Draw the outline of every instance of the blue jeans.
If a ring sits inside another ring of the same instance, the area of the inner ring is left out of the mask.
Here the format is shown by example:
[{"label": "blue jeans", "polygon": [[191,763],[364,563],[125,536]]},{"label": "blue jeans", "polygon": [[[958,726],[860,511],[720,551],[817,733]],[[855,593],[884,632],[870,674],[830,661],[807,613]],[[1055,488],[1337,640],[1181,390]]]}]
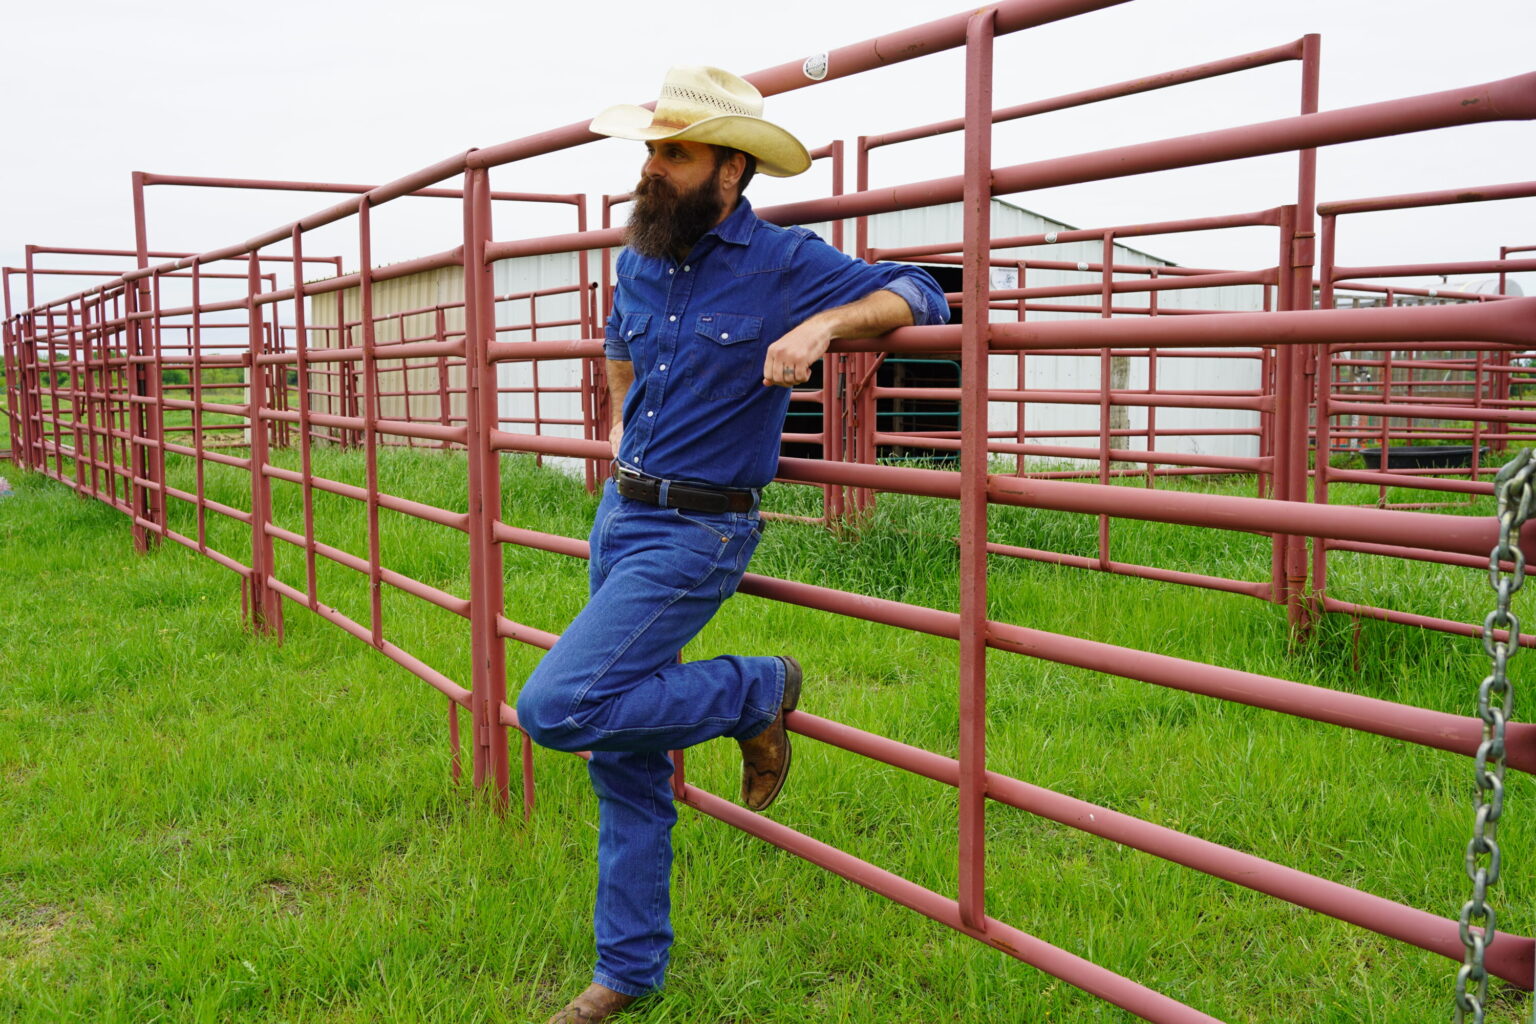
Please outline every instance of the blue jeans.
[{"label": "blue jeans", "polygon": [[774,657],[727,656],[678,664],[679,653],[735,590],[761,535],[758,512],[710,514],[659,508],[619,496],[609,480],[590,535],[590,599],[528,679],[516,701],[520,724],[537,744],[563,751],[590,750],[589,775],[599,801],[598,883],[593,924],[599,956],[593,980],[625,995],[644,995],[662,985],[672,938],[670,911],[671,829],[676,819],[670,783],[672,764],[667,752],[723,736],[746,740],[765,729],[778,714],[783,692],[783,663]]}]

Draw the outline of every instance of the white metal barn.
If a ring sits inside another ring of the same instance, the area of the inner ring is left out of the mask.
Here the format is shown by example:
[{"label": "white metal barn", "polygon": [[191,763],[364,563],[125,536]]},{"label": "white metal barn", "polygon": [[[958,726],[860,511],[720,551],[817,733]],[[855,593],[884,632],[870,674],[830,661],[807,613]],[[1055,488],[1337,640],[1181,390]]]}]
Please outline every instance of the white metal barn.
[{"label": "white metal barn", "polygon": [[[1161,408],[1156,412],[1159,450],[1251,457],[1258,454],[1257,412]],[[531,392],[533,371],[531,364],[503,364],[501,411],[505,430],[531,431],[537,418],[540,433],[580,437],[580,394],[545,392],[535,407]],[[1156,388],[1163,391],[1255,391],[1260,387],[1261,364],[1258,359],[1204,358],[1163,358],[1156,361]],[[876,249],[958,241],[962,236],[962,210],[958,203],[870,217],[869,244]],[[1085,269],[1026,269],[1027,286],[1100,285],[1101,242],[1084,241],[994,251],[998,260],[1071,263]],[[497,295],[537,293],[571,286],[581,278],[576,253],[505,260],[494,265]],[[1095,355],[1030,355],[1025,360],[1025,387],[1045,391],[1098,390],[1101,360]],[[1080,430],[1079,436],[1049,439],[1065,445],[1090,446],[1100,427],[1097,399],[1088,404],[1030,403],[1025,407],[1025,429],[1035,437]],[[1236,311],[1261,309],[1264,299],[1261,285],[1238,286],[1158,292],[1157,307]],[[497,321],[504,329],[537,321],[575,321],[578,309],[578,295],[569,293],[498,302]],[[992,235],[1001,238],[1069,230],[1069,226],[1000,200],[992,201]],[[1126,390],[1148,389],[1149,360],[1132,357],[1112,361],[1113,386]],[[581,376],[578,362],[539,363],[539,388],[576,386]],[[1017,388],[1018,363],[1013,355],[993,355],[989,374],[993,388]],[[1115,265],[1165,267],[1173,264],[1130,247],[1114,246]],[[1147,427],[1145,407],[1116,407],[1114,427],[1133,431]],[[1012,430],[1017,426],[1018,406],[994,402],[989,416],[994,431]],[[1099,316],[1098,312],[1028,311],[1028,320],[1053,320]],[[948,292],[960,290],[958,267],[929,266]],[[1018,271],[996,266],[991,286],[996,289],[1018,288]],[[539,329],[537,340],[576,338],[577,326]],[[1145,438],[1130,436],[1116,440],[1115,447],[1146,450]],[[512,328],[499,335],[505,341],[532,340],[533,331]],[[1097,309],[1097,295],[1056,300]],[[1239,431],[1180,436],[1173,432],[1182,429]],[[1145,292],[1121,300],[1128,306],[1146,306]],[[995,308],[993,320],[1014,320],[1018,313]],[[832,237],[825,224],[812,226],[826,239]],[[591,268],[595,279],[600,262],[594,257]],[[1117,279],[1144,276],[1119,272]]]},{"label": "white metal barn", "polygon": [[[581,253],[503,259],[493,266],[498,341],[565,340],[580,337]],[[1033,443],[1083,448],[1096,446],[1101,361],[1098,355],[1029,355],[1024,360],[1024,388],[1045,392],[1080,392],[1076,400],[1030,401],[1024,407],[1023,427]],[[574,438],[582,436],[581,364],[579,360],[500,364],[500,423],[504,430]],[[1102,243],[1092,240],[995,250],[994,258],[1014,266],[993,266],[992,287],[997,291],[1019,287],[1018,260],[1029,260],[1024,282],[1028,287],[1083,286],[1087,294],[1046,300],[1048,305],[1081,305],[1085,312],[1030,309],[1023,315],[1034,321],[1098,316]],[[453,267],[375,283],[372,301],[379,343],[462,331],[462,311],[452,305],[462,294],[462,272]],[[1260,387],[1261,363],[1257,358],[1157,358],[1130,356],[1111,360],[1111,385],[1118,390],[1148,390],[1151,372],[1158,391],[1253,392]],[[1165,408],[1155,411],[1158,450],[1214,455],[1257,456],[1258,415],[1254,412]],[[869,217],[869,244],[876,249],[958,242],[963,234],[960,204]],[[1245,285],[1157,292],[1157,309],[1252,310],[1263,308],[1263,287]],[[443,410],[429,367],[398,375],[404,385],[380,399],[381,412],[388,417],[434,421]],[[904,386],[958,386],[958,367],[950,357],[938,356],[924,360],[892,357],[883,371]],[[1000,200],[992,201],[992,234],[1000,238],[1071,230],[1069,226]],[[1116,448],[1145,450],[1146,407],[1119,405],[1113,409]],[[1018,357],[995,354],[989,372],[992,387],[1013,390],[1020,386]],[[1116,267],[1167,267],[1173,264],[1130,247],[1114,246]],[[1012,403],[992,403],[991,430],[1017,433],[1021,406]],[[326,295],[311,302],[310,323],[321,329],[336,323],[337,302]],[[937,260],[925,264],[948,292],[960,291],[959,268]],[[360,312],[356,287],[342,294],[343,316],[355,324]],[[1133,292],[1116,298],[1116,309],[1146,308],[1149,293]],[[588,287],[601,280],[602,252],[592,251],[588,261]],[[915,421],[894,410],[882,413],[898,431]],[[462,368],[451,367],[446,387],[462,389]],[[993,308],[994,321],[1018,319],[1014,308]],[[454,418],[462,416],[462,394],[449,394]],[[814,225],[820,235],[831,239],[826,225]],[[1072,459],[1031,459],[1032,465]],[[1120,271],[1116,280],[1144,276]],[[435,325],[432,308],[444,306]]]}]

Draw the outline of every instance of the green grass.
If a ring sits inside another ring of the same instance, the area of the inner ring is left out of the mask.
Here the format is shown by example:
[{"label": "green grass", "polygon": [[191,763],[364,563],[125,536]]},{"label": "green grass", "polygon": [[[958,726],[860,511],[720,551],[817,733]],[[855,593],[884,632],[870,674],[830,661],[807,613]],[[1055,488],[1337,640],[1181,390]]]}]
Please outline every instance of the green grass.
[{"label": "green grass", "polygon": [[[17,494],[0,505],[0,1019],[23,1022],[278,1021],[540,1021],[588,979],[596,807],[576,758],[537,751],[538,811],[502,818],[467,786],[452,783],[444,698],[331,624],[288,604],[282,645],[243,630],[236,576],[174,543],[136,557],[123,515],[7,466]],[[995,651],[989,659],[989,764],[998,771],[1451,917],[1470,891],[1460,864],[1471,821],[1470,759]],[[675,948],[668,991],[633,1019],[662,1022],[1131,1021],[1129,1014],[687,809],[676,831]],[[1230,1022],[1446,1020],[1455,963],[1006,807],[988,810],[990,914]],[[989,602],[999,620],[1467,714],[1487,664],[1479,642],[1374,622],[1329,618],[1305,645],[1292,643],[1280,608],[1246,598],[994,557]],[[729,603],[687,655],[793,650],[809,667],[805,709],[946,754],[955,752],[954,643],[743,596]],[[955,891],[954,791],[802,739],[794,779],[772,817],[945,894]],[[954,610],[956,509],[943,501],[885,496],[867,527],[839,533],[779,521],[768,528],[753,571]],[[1343,555],[1333,561],[1333,593],[1472,622],[1492,607],[1485,574]],[[1114,558],[1263,580],[1270,551],[1264,539],[1116,519]],[[565,556],[507,550],[507,615],[557,632],[581,604],[586,565]],[[1511,772],[1503,827],[1504,875],[1493,895],[1501,929],[1535,931],[1536,785]],[[380,548],[389,567],[462,597],[468,588],[464,535],[383,511]],[[581,536],[594,504],[573,480],[507,460],[502,518],[517,526]],[[382,621],[387,638],[467,684],[468,628],[462,619],[385,589]],[[457,454],[392,450],[379,459],[384,490],[449,508],[465,508],[464,460]],[[990,531],[1001,542],[1093,554],[1097,525],[1070,514],[998,507]],[[315,494],[320,539],[364,556],[368,533],[356,502]],[[735,792],[735,745],[718,742],[689,751],[689,780],[723,796]],[[366,623],[367,580],[319,560],[321,600]],[[245,473],[207,465],[206,493],[238,508],[249,507]],[[214,514],[205,523],[209,545],[248,561],[249,530]],[[317,448],[316,471],[351,484],[366,479],[361,455]],[[297,531],[304,520],[298,487],[274,483],[276,520]],[[1493,1021],[1520,1021],[1528,999],[1497,981]],[[281,577],[303,586],[303,553],[278,543]],[[540,653],[512,644],[507,657],[512,690]],[[814,493],[777,487],[773,507],[811,512]],[[167,467],[175,486],[195,490],[192,465],[173,456]],[[196,518],[173,502],[171,526],[195,537]],[[1246,481],[1174,484],[1252,493]]]}]

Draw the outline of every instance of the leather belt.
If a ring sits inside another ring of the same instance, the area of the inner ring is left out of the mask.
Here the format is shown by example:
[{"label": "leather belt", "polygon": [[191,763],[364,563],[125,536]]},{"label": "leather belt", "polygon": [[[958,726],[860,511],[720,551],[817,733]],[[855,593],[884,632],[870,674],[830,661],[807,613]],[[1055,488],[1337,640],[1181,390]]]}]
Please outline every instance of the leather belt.
[{"label": "leather belt", "polygon": [[722,488],[664,480],[639,474],[627,469],[618,468],[615,473],[617,491],[621,496],[660,507],[715,513],[752,511],[757,502],[757,494],[753,489]]}]

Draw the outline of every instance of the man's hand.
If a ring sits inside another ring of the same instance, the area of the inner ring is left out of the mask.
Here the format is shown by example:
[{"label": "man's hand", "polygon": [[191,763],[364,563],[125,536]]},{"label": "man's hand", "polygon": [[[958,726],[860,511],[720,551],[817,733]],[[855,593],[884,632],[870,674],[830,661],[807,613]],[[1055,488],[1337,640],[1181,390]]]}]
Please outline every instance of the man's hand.
[{"label": "man's hand", "polygon": [[762,382],[766,386],[792,387],[809,380],[812,365],[824,355],[833,338],[830,320],[825,314],[819,314],[806,320],[771,344],[766,351]]},{"label": "man's hand", "polygon": [[894,293],[881,289],[851,304],[821,312],[809,318],[772,343],[766,350],[762,382],[766,386],[792,387],[809,380],[812,365],[823,356],[834,339],[875,337],[913,323],[912,312],[906,301]]},{"label": "man's hand", "polygon": [[618,457],[624,428],[622,422],[616,419],[612,425],[610,432],[610,441],[612,453],[615,459]]}]

